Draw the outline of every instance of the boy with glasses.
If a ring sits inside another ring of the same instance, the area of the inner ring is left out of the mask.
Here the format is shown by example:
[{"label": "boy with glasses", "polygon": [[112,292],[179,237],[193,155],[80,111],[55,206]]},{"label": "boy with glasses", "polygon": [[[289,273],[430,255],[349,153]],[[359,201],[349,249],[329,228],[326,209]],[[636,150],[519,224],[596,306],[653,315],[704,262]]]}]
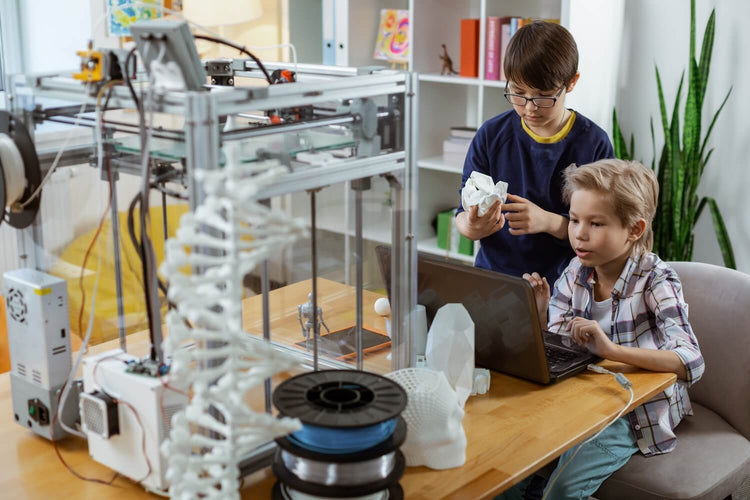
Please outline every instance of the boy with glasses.
[{"label": "boy with glasses", "polygon": [[[567,240],[568,206],[562,199],[562,171],[570,164],[586,164],[601,159],[614,157],[613,148],[605,132],[586,117],[564,107],[565,95],[573,89],[578,79],[578,52],[574,39],[565,28],[557,24],[538,21],[522,27],[510,40],[504,60],[504,69],[508,82],[505,89],[505,98],[514,108],[485,122],[475,136],[465,160],[461,189],[474,171],[491,176],[494,182],[503,181],[508,183],[508,198],[505,204],[498,203],[480,217],[476,206],[465,212],[460,205],[457,211],[456,225],[460,233],[472,240],[482,240],[474,266],[518,276],[533,268],[553,284],[574,255]],[[502,231],[507,219],[509,228]]]}]

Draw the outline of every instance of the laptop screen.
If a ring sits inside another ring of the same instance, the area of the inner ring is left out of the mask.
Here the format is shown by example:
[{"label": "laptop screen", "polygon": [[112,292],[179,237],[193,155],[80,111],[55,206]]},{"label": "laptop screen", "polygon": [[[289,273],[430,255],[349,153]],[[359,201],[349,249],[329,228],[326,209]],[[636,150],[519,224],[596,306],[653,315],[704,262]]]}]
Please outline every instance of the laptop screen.
[{"label": "laptop screen", "polygon": [[[425,306],[429,329],[438,309],[448,303],[461,303],[468,311],[475,325],[475,363],[479,366],[545,383],[549,380],[542,336],[531,286],[523,279],[448,261],[440,258],[418,254],[417,302]],[[376,251],[379,265],[390,299],[390,282],[391,254],[389,246],[377,246]]]}]

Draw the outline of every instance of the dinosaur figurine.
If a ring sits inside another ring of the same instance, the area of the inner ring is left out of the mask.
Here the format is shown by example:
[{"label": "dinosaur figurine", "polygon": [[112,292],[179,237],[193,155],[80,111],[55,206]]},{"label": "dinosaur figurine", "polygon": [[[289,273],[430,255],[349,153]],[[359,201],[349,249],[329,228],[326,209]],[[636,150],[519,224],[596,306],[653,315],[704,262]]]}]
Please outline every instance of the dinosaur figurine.
[{"label": "dinosaur figurine", "polygon": [[439,57],[443,62],[441,71],[441,75],[447,74],[451,75],[459,73],[453,69],[453,65],[452,60],[448,54],[447,49],[445,44],[441,44],[443,50],[443,54],[439,55]]}]

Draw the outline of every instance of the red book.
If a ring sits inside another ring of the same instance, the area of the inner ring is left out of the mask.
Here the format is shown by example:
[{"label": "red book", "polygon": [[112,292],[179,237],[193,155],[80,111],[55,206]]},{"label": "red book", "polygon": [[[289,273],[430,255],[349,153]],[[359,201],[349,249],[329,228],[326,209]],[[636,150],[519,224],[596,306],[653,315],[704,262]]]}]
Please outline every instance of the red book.
[{"label": "red book", "polygon": [[487,17],[485,53],[485,80],[499,80],[500,42],[500,17]]},{"label": "red book", "polygon": [[460,33],[460,76],[469,77],[478,77],[479,36],[480,26],[480,19],[462,19]]}]

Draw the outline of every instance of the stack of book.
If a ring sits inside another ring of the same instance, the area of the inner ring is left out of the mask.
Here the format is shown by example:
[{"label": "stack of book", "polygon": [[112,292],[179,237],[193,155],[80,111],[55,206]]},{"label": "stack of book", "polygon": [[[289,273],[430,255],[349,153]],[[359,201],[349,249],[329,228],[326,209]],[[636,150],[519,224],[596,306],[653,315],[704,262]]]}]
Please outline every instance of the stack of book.
[{"label": "stack of book", "polygon": [[462,166],[472,140],[476,132],[476,128],[470,127],[455,126],[450,128],[450,136],[443,141],[443,157],[446,162]]},{"label": "stack of book", "polygon": [[[503,17],[497,17],[489,16],[485,19],[487,24],[485,34],[486,38],[485,55],[485,80],[505,81],[506,79],[503,68],[504,58],[508,43],[514,34],[523,26],[532,22],[532,18],[525,18],[509,16]],[[559,19],[545,19],[546,22],[554,22],[559,24]]]}]

